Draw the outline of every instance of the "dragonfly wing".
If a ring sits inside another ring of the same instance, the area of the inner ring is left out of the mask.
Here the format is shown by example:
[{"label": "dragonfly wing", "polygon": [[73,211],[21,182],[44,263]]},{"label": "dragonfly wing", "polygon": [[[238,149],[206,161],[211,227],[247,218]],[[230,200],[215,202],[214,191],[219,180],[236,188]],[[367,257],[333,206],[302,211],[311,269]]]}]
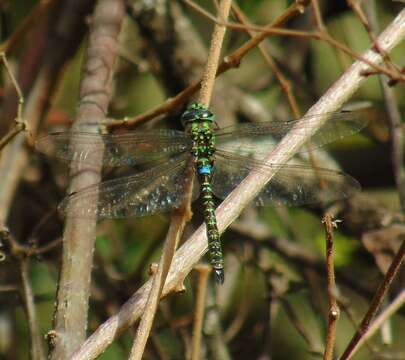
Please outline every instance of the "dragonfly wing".
[{"label": "dragonfly wing", "polygon": [[307,204],[332,201],[349,197],[352,193],[360,188],[359,184],[356,180],[345,173],[327,169],[311,167],[303,165],[293,164],[266,164],[260,161],[247,158],[226,153],[218,152],[216,157],[212,182],[213,191],[216,196],[220,198],[224,198],[253,170],[259,173],[267,172],[277,170],[276,174],[264,188],[260,191],[255,200],[256,205],[261,206],[277,205],[298,206]]},{"label": "dragonfly wing", "polygon": [[[311,136],[310,141],[310,147],[305,147],[300,151],[305,152],[325,145],[336,140],[340,139],[358,132],[367,124],[366,120],[361,117],[359,112],[342,111],[302,117],[301,119],[288,121],[277,121],[257,123],[250,123],[237,125],[224,128],[215,132],[217,149],[228,152],[232,152],[242,156],[250,156],[253,154],[258,158],[264,158],[279,141],[295,126],[300,124],[302,130],[299,135],[303,137]],[[313,124],[319,121],[322,116],[328,118],[325,124],[316,132],[312,135]]]},{"label": "dragonfly wing", "polygon": [[[138,174],[107,181],[90,186],[66,197],[59,206],[59,210],[72,217],[97,217],[98,219],[111,218],[139,217],[166,211],[180,207],[188,193],[187,171],[194,171],[190,164],[188,153],[169,162]],[[192,200],[197,199],[199,192],[198,187],[193,187]]]},{"label": "dragonfly wing", "polygon": [[157,161],[162,161],[166,158],[183,152],[191,147],[191,141],[188,135],[183,132],[172,130],[155,130],[120,134],[101,134],[81,132],[62,132],[49,134],[38,139],[36,143],[36,148],[41,152],[47,155],[56,157],[66,161],[73,161],[93,165],[103,165],[111,167],[116,166],[132,166]]}]

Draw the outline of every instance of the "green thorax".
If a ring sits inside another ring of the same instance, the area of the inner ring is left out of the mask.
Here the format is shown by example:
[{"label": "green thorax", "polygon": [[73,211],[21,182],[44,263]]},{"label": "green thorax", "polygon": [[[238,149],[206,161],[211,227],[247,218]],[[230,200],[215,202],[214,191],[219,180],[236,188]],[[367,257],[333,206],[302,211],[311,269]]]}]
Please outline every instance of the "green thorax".
[{"label": "green thorax", "polygon": [[211,126],[214,120],[214,115],[202,104],[198,103],[194,103],[183,114],[181,119],[183,126],[188,127],[190,132],[191,138],[193,143],[191,151],[192,155],[196,158],[197,168],[199,169],[206,166],[212,167],[212,157],[215,151],[215,138]]}]

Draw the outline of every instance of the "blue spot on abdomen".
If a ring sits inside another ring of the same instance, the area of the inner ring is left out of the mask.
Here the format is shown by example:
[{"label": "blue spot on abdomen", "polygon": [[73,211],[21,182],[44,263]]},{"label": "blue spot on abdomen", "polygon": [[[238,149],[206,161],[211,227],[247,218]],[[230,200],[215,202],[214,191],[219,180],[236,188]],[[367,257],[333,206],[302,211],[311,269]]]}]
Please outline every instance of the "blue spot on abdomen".
[{"label": "blue spot on abdomen", "polygon": [[204,175],[210,175],[211,173],[211,166],[209,165],[205,165],[198,167],[198,169],[197,170],[199,174]]}]

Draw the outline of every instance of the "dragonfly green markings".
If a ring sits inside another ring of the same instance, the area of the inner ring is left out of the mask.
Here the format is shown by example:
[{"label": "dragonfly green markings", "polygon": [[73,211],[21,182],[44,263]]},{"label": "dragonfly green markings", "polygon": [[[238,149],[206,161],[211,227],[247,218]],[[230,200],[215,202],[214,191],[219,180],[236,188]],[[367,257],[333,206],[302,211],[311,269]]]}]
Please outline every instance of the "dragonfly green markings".
[{"label": "dragonfly green markings", "polygon": [[191,126],[190,131],[192,142],[191,154],[194,156],[198,175],[200,181],[205,220],[209,251],[211,265],[215,273],[216,281],[221,284],[224,282],[224,271],[222,249],[215,213],[215,206],[213,198],[213,192],[211,184],[214,161],[213,157],[215,150],[215,137],[211,128],[215,116],[202,104],[194,103],[190,107],[182,116],[181,120],[184,127]]},{"label": "dragonfly green markings", "polygon": [[[100,167],[127,167],[133,174],[92,185],[69,195],[59,204],[59,209],[69,216],[84,218],[123,218],[131,216],[145,216],[180,208],[189,195],[186,179],[191,170],[196,172],[192,194],[192,201],[201,195],[211,262],[217,282],[222,283],[224,279],[224,264],[216,218],[213,196],[223,199],[252,171],[259,172],[276,171],[276,175],[257,195],[254,201],[257,206],[282,205],[295,206],[320,202],[326,202],[348,197],[360,187],[356,180],[343,172],[307,166],[303,159],[294,159],[286,164],[267,163],[263,161],[275,145],[299,122],[301,132],[295,136],[311,137],[311,150],[358,131],[366,125],[356,112],[340,112],[308,116],[297,120],[239,124],[221,129],[213,128],[214,115],[203,104],[194,103],[184,112],[181,120],[187,131],[165,130],[136,131],[123,134],[99,134],[77,131],[52,133],[37,140],[36,146],[38,150],[50,156],[77,163],[83,168]],[[329,117],[324,126],[313,135],[313,122],[319,121],[319,117]],[[309,151],[304,147],[303,153]]]}]

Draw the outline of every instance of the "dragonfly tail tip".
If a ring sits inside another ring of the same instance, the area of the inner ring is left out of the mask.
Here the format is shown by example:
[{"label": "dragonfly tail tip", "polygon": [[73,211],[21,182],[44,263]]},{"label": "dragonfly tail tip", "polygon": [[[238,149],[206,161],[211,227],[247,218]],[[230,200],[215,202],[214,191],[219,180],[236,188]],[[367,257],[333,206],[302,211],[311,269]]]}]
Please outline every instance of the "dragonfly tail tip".
[{"label": "dragonfly tail tip", "polygon": [[215,275],[215,279],[217,284],[222,285],[224,282],[224,270],[222,269],[214,269]]}]

